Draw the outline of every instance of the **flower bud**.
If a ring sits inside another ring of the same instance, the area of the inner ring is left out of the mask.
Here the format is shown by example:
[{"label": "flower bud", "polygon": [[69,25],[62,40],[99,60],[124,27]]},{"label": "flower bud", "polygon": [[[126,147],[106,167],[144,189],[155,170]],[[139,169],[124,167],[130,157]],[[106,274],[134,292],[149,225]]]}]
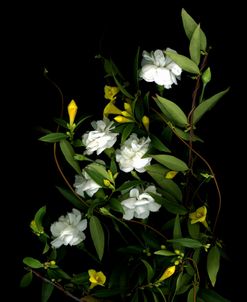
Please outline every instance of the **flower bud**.
[{"label": "flower bud", "polygon": [[74,100],[72,99],[67,108],[69,117],[69,123],[71,127],[74,123],[75,118],[77,111],[78,108]]},{"label": "flower bud", "polygon": [[170,267],[169,267],[164,271],[163,275],[159,278],[158,282],[159,282],[163,281],[171,276],[175,273],[176,266],[175,265]]},{"label": "flower bud", "polygon": [[149,127],[150,121],[148,117],[144,115],[142,118],[142,122],[146,130],[149,131]]},{"label": "flower bud", "polygon": [[203,73],[202,76],[202,81],[204,85],[205,85],[211,81],[211,71],[209,66]]}]

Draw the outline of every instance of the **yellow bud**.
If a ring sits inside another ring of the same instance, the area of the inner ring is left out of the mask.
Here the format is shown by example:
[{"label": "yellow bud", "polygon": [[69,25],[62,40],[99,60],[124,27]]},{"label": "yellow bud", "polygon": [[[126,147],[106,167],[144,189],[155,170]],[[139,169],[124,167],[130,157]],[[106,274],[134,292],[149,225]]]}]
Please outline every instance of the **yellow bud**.
[{"label": "yellow bud", "polygon": [[125,111],[122,111],[121,114],[125,117],[132,117],[132,116],[129,112]]},{"label": "yellow bud", "polygon": [[50,264],[52,266],[56,265],[56,263],[53,259],[52,261],[51,259]]},{"label": "yellow bud", "polygon": [[67,108],[69,117],[69,122],[70,126],[72,126],[74,122],[76,114],[77,114],[77,110],[78,108],[74,100],[72,99]]},{"label": "yellow bud", "polygon": [[146,130],[149,131],[149,127],[150,121],[148,117],[144,115],[142,118],[142,122]]},{"label": "yellow bud", "polygon": [[167,268],[159,279],[158,282],[159,282],[163,281],[171,276],[175,273],[176,266],[175,265]]},{"label": "yellow bud", "polygon": [[170,171],[166,174],[165,178],[168,179],[173,179],[176,175],[178,172],[174,171]]},{"label": "yellow bud", "polygon": [[124,104],[124,108],[128,113],[132,115],[132,109],[130,104],[126,102]]},{"label": "yellow bud", "polygon": [[123,123],[134,122],[132,120],[127,118],[123,116],[119,116],[121,115],[117,116],[113,119],[117,122],[119,123]]},{"label": "yellow bud", "polygon": [[110,182],[108,179],[104,179],[103,181],[105,186],[109,187],[111,183]]}]

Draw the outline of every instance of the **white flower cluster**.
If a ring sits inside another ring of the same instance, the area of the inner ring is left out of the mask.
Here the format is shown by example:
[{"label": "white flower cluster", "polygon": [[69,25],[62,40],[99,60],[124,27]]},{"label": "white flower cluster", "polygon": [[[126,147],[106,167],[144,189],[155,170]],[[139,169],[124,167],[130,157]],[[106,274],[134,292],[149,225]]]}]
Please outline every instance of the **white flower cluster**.
[{"label": "white flower cluster", "polygon": [[106,148],[108,148],[112,147],[115,143],[116,142],[118,133],[114,133],[110,131],[114,128],[113,126],[113,122],[108,122],[110,121],[106,119],[104,120],[100,120],[96,122],[92,122],[92,125],[95,130],[93,131],[89,131],[83,135],[82,140],[83,144],[87,147],[86,148],[85,154],[90,155],[94,152],[96,151],[97,155],[98,155],[103,152]]},{"label": "white flower cluster", "polygon": [[66,214],[68,215],[64,216],[61,216],[58,221],[53,223],[50,228],[50,230],[52,234],[55,238],[51,243],[52,247],[58,248],[63,245],[69,245],[71,246],[76,245],[83,241],[86,237],[83,231],[87,228],[87,221],[86,219],[82,219],[81,220],[82,216],[80,211],[76,209],[72,209],[72,212]]},{"label": "white flower cluster", "polygon": [[[162,50],[157,49],[153,52],[149,53],[147,51],[143,51],[143,58],[141,63],[142,67],[139,76],[143,79],[148,82],[154,82],[159,85],[164,86],[164,88],[169,89],[171,88],[172,84],[177,84],[177,79],[180,79],[180,74],[181,76],[182,70],[180,66],[179,66],[167,56],[165,56]],[[177,53],[174,49],[167,48],[166,51]]]},{"label": "white flower cluster", "polygon": [[75,178],[75,184],[74,182],[75,191],[76,193],[84,198],[85,197],[84,192],[86,192],[88,196],[92,197],[98,190],[101,186],[94,181],[85,171],[82,171],[82,175],[76,175]]},{"label": "white flower cluster", "polygon": [[147,138],[143,137],[139,139],[136,133],[132,133],[129,138],[124,143],[121,147],[121,148],[116,150],[116,161],[119,162],[119,166],[122,171],[127,172],[134,170],[141,173],[145,172],[145,167],[150,164],[150,163],[152,159],[151,157],[142,158],[148,150],[149,146],[150,141],[151,142],[150,138]]},{"label": "white flower cluster", "polygon": [[131,190],[130,189],[129,198],[127,199],[122,201],[121,204],[123,206],[124,212],[123,218],[127,220],[129,220],[133,219],[133,217],[141,219],[145,219],[149,216],[150,212],[156,212],[160,209],[161,205],[155,202],[154,198],[148,193],[154,193],[158,195],[159,195],[156,191],[156,190],[155,186],[148,186],[142,193],[139,188],[135,188]]}]

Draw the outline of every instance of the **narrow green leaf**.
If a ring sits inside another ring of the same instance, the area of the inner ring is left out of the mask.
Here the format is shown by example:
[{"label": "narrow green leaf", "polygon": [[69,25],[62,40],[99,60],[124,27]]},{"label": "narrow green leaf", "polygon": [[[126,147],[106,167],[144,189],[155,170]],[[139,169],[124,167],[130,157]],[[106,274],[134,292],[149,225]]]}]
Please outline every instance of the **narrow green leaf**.
[{"label": "narrow green leaf", "polygon": [[197,66],[199,65],[200,61],[201,52],[200,47],[200,32],[201,32],[200,28],[200,24],[198,24],[192,35],[190,42],[189,49],[191,59],[195,62]]},{"label": "narrow green leaf", "polygon": [[170,153],[171,152],[169,148],[165,146],[161,140],[157,137],[154,135],[150,134],[149,136],[151,140],[152,144],[152,148],[153,147],[158,150],[162,152]]},{"label": "narrow green leaf", "polygon": [[142,259],[141,260],[145,266],[147,271],[147,282],[150,283],[152,278],[154,275],[154,271],[152,267],[146,260]]},{"label": "narrow green leaf", "polygon": [[212,246],[209,251],[207,257],[207,270],[212,286],[216,286],[215,285],[220,265],[220,253],[218,248],[215,244],[215,246]]},{"label": "narrow green leaf", "polygon": [[112,73],[112,75],[116,84],[117,85],[119,89],[123,94],[124,95],[130,99],[134,99],[134,97],[125,89],[123,85],[121,85],[121,84],[116,77],[115,74]]},{"label": "narrow green leaf", "polygon": [[188,294],[187,298],[187,302],[193,302],[197,301],[197,297],[198,287],[195,287],[195,286],[191,288]]},{"label": "narrow green leaf", "polygon": [[20,282],[20,287],[24,288],[25,287],[29,286],[32,281],[33,275],[31,271],[29,271],[29,272],[25,274],[22,278]]},{"label": "narrow green leaf", "polygon": [[[183,237],[182,236],[182,234],[180,222],[179,214],[177,214],[174,222],[173,234],[173,238],[175,239]],[[177,250],[183,251],[183,249],[182,249],[180,244],[177,244],[175,241],[173,244],[173,248],[174,250],[179,249]]]},{"label": "narrow green leaf", "polygon": [[60,141],[60,147],[63,154],[65,158],[72,168],[79,174],[81,174],[81,169],[77,161],[75,161],[74,157],[75,153],[73,148],[71,144],[66,140],[65,139]]},{"label": "narrow green leaf", "polygon": [[[183,7],[181,13],[183,26],[187,37],[188,37],[189,40],[191,40],[193,34],[197,26],[197,24],[194,20],[187,12]],[[207,44],[207,40],[204,32],[200,29],[200,46],[201,50],[206,51]]]},{"label": "narrow green leaf", "polygon": [[200,73],[200,71],[198,67],[195,62],[188,58],[188,57],[181,55],[180,54],[169,51],[165,51],[165,54],[168,56],[176,63],[185,71],[189,72],[190,73],[199,75]]},{"label": "narrow green leaf", "polygon": [[70,202],[77,208],[80,209],[85,209],[85,207],[80,199],[70,190],[57,186],[56,187],[61,194]]},{"label": "narrow green leaf", "polygon": [[206,112],[213,108],[218,101],[228,92],[230,88],[225,89],[225,90],[218,93],[209,98],[210,99],[205,100],[198,105],[195,109],[193,113],[193,123],[196,124]]},{"label": "narrow green leaf", "polygon": [[174,256],[177,254],[168,250],[157,250],[159,251],[155,251],[154,254],[164,256]]},{"label": "narrow green leaf", "polygon": [[192,278],[192,276],[186,273],[181,272],[177,280],[176,285],[176,293],[177,295],[185,293],[191,286]]},{"label": "narrow green leaf", "polygon": [[90,219],[89,224],[91,237],[93,242],[98,256],[101,261],[104,253],[104,249],[105,241],[104,232],[99,219],[95,216],[92,216]]},{"label": "narrow green leaf", "polygon": [[170,201],[170,200],[156,194],[150,192],[149,194],[154,198],[156,202],[160,204],[169,212],[175,214],[179,214],[184,215],[188,212],[186,208],[182,205],[180,204],[176,201]]},{"label": "narrow green leaf", "polygon": [[160,155],[151,155],[152,159],[153,158],[160,163],[166,167],[167,167],[171,170],[176,171],[186,171],[189,169],[186,163],[183,161],[175,157],[175,156],[163,154],[158,154]]},{"label": "narrow green leaf", "polygon": [[202,288],[199,293],[200,297],[207,302],[231,302],[231,301],[223,297],[219,294],[215,292],[216,291],[210,289]]},{"label": "narrow green leaf", "polygon": [[42,268],[43,266],[43,264],[38,260],[31,257],[26,257],[23,259],[23,263],[28,266],[32,268],[38,269],[36,268]]},{"label": "narrow green leaf", "polygon": [[203,244],[199,241],[194,239],[188,238],[175,238],[177,239],[173,239],[167,240],[168,242],[180,244],[182,246],[192,248],[199,248],[203,246]]},{"label": "narrow green leaf", "polygon": [[[190,133],[188,132],[186,132],[176,127],[173,127],[173,131],[181,138],[184,140],[189,141],[191,140]],[[192,138],[192,142],[196,141],[203,142],[203,140],[197,136],[193,134]]]},{"label": "narrow green leaf", "polygon": [[191,224],[191,222],[189,219],[187,225],[188,226],[188,230],[190,237],[194,239],[198,239],[200,235],[200,227],[199,223]]},{"label": "narrow green leaf", "polygon": [[135,125],[134,123],[128,123],[124,129],[122,133],[121,139],[121,143],[122,145],[129,136],[132,132],[133,129]]},{"label": "narrow green leaf", "polygon": [[167,118],[171,123],[181,127],[187,127],[188,123],[188,122],[187,118],[185,114],[179,106],[173,102],[169,100],[158,95],[156,95],[156,96],[154,99],[161,110]]},{"label": "narrow green leaf", "polygon": [[144,182],[141,180],[134,180],[132,181],[127,181],[123,183],[120,187],[115,190],[120,191],[124,191],[129,190],[134,187],[138,186],[140,184]]},{"label": "narrow green leaf", "polygon": [[108,172],[106,170],[105,166],[101,164],[95,162],[88,165],[84,168],[85,170],[92,179],[98,184],[103,187],[104,185],[104,179],[110,180]]},{"label": "narrow green leaf", "polygon": [[48,283],[44,281],[42,284],[41,297],[41,302],[47,302],[51,296],[52,292],[53,292],[54,288],[53,284],[49,283]]},{"label": "narrow green leaf", "polygon": [[57,132],[58,133],[50,133],[39,138],[40,141],[52,143],[58,142],[67,138],[67,135],[65,133],[61,133]]},{"label": "narrow green leaf", "polygon": [[44,216],[46,212],[46,206],[44,206],[40,208],[36,213],[34,219],[36,227],[38,232],[43,232],[43,228],[42,221]]}]

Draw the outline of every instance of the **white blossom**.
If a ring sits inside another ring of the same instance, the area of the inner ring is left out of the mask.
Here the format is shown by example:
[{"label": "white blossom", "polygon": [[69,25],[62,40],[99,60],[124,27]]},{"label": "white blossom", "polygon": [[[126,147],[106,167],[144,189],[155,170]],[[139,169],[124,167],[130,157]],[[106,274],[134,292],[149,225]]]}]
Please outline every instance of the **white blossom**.
[{"label": "white blossom", "polygon": [[150,163],[152,159],[151,157],[143,157],[148,150],[149,146],[149,144],[151,141],[149,137],[147,138],[143,137],[139,139],[136,133],[132,133],[129,138],[125,141],[121,148],[116,150],[116,161],[119,162],[120,171],[121,170],[125,172],[129,172],[135,169],[136,171],[141,173],[145,171],[145,167],[150,164]]},{"label": "white blossom", "polygon": [[50,230],[52,234],[55,238],[51,243],[52,247],[58,248],[62,245],[66,245],[65,246],[69,245],[71,246],[76,245],[83,241],[86,237],[83,231],[87,228],[87,220],[85,219],[81,219],[82,216],[80,211],[74,208],[72,211],[65,216],[61,216],[58,221],[53,223],[50,228]]},{"label": "white blossom", "polygon": [[[143,51],[143,58],[141,63],[142,67],[139,76],[143,79],[148,82],[154,82],[159,85],[163,86],[167,89],[171,88],[172,84],[177,84],[177,79],[180,80],[180,76],[182,72],[181,67],[175,63],[172,59],[167,56],[165,56],[162,50],[157,49],[153,52],[149,53],[147,51]],[[174,50],[167,47],[166,51],[170,51],[176,53],[178,53]]]},{"label": "white blossom", "polygon": [[112,147],[116,141],[118,133],[114,133],[110,131],[116,127],[113,126],[113,122],[111,122],[107,119],[104,120],[94,121],[93,121],[91,125],[96,130],[86,132],[82,137],[82,141],[86,148],[85,154],[90,155],[94,152],[96,151],[97,155],[98,155],[106,149]]},{"label": "white blossom", "polygon": [[161,195],[156,192],[156,190],[155,186],[149,186],[141,193],[139,188],[135,188],[131,190],[130,189],[129,198],[127,199],[122,201],[121,204],[123,208],[124,212],[123,218],[127,220],[131,220],[133,217],[143,219],[147,218],[149,216],[150,212],[156,212],[160,209],[161,205],[155,202],[154,198],[149,194],[149,192],[156,193],[157,195]]},{"label": "white blossom", "polygon": [[75,175],[75,182],[73,186],[75,187],[75,192],[79,195],[83,197],[85,197],[84,194],[85,191],[89,197],[90,196],[91,197],[102,187],[94,181],[85,171],[82,171],[82,175]]}]

